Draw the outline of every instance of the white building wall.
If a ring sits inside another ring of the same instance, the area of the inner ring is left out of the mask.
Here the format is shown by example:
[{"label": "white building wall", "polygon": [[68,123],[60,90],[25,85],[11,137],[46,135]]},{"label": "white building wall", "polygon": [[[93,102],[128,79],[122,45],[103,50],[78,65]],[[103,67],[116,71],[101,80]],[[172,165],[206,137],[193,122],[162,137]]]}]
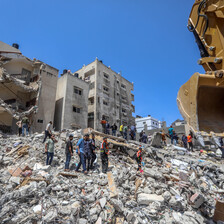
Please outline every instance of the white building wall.
[{"label": "white building wall", "polygon": [[162,124],[162,122],[152,117],[146,117],[142,118],[136,118],[135,120],[137,132],[142,132],[140,131],[144,130],[144,126],[147,125],[147,130],[151,130],[159,128],[161,128]]}]

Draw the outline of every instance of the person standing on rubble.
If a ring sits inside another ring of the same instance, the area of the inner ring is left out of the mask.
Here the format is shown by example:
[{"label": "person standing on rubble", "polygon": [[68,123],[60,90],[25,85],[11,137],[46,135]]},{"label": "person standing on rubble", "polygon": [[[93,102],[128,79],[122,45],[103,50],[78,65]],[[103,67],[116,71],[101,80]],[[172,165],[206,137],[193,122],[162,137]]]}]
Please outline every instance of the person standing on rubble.
[{"label": "person standing on rubble", "polygon": [[51,130],[52,125],[52,121],[50,121],[47,125],[45,131],[45,136],[43,142],[43,144],[46,140],[48,136],[50,138],[52,133]]},{"label": "person standing on rubble", "polygon": [[104,136],[103,141],[101,145],[101,149],[100,152],[102,164],[102,171],[103,173],[107,173],[108,169],[108,160],[109,148],[107,140],[107,137],[105,137]]},{"label": "person standing on rubble", "polygon": [[111,128],[112,128],[112,136],[116,136],[117,127],[118,126],[114,123]]},{"label": "person standing on rubble", "polygon": [[139,150],[136,155],[136,160],[138,164],[138,167],[137,171],[141,171],[142,156],[142,148],[140,145]]},{"label": "person standing on rubble", "polygon": [[95,160],[96,160],[96,156],[95,149],[96,149],[95,142],[95,135],[92,133],[91,135],[92,137],[90,141],[91,141],[91,158],[90,165],[89,169],[93,169],[93,165]]},{"label": "person standing on rubble", "polygon": [[143,143],[147,144],[147,136],[143,130],[142,141]]},{"label": "person standing on rubble", "polygon": [[127,140],[128,132],[128,126],[126,124],[123,128],[123,136],[125,140]]},{"label": "person standing on rubble", "polygon": [[108,134],[109,136],[110,132],[110,126],[109,122],[106,122],[106,134]]},{"label": "person standing on rubble", "polygon": [[179,138],[176,133],[177,132],[173,131],[173,137],[175,147],[177,143],[178,145],[178,140]]},{"label": "person standing on rubble", "polygon": [[[54,153],[54,143],[55,143],[58,141],[56,140],[54,135],[51,135],[50,139],[49,139],[45,145],[45,153],[47,153],[46,165],[51,165],[53,159]],[[50,162],[49,160],[50,158]]]},{"label": "person standing on rubble", "polygon": [[79,160],[78,166],[77,166],[75,171],[78,172],[79,172],[79,168],[81,167],[81,164],[83,168],[83,172],[87,173],[86,168],[85,158],[84,153],[84,139],[86,137],[79,139],[79,140],[76,146],[77,146],[77,148],[76,152],[79,156],[80,162]]},{"label": "person standing on rubble", "polygon": [[121,123],[120,128],[119,130],[121,135],[123,138],[123,124],[122,125]]},{"label": "person standing on rubble", "polygon": [[102,126],[102,130],[105,135],[106,133],[106,124],[107,122],[104,116],[102,116],[101,124]]},{"label": "person standing on rubble", "polygon": [[135,137],[136,129],[135,125],[132,125],[130,129],[130,132],[131,140],[135,140]]},{"label": "person standing on rubble", "polygon": [[16,124],[18,126],[18,130],[19,138],[21,136],[22,132],[22,120],[19,120]]},{"label": "person standing on rubble", "polygon": [[163,130],[161,134],[162,141],[162,145],[165,146],[166,146],[166,136],[164,130]]},{"label": "person standing on rubble", "polygon": [[70,170],[69,167],[70,162],[71,158],[73,155],[73,141],[72,143],[73,139],[73,134],[71,134],[70,133],[69,138],[66,144],[66,149],[65,151],[66,155],[65,170],[65,171],[69,171]]},{"label": "person standing on rubble", "polygon": [[139,135],[140,139],[139,137],[139,142],[142,142],[142,138],[143,134],[144,131],[142,130]]},{"label": "person standing on rubble", "polygon": [[172,124],[168,130],[169,135],[171,139],[171,144],[173,144],[173,134],[174,130],[172,126]]},{"label": "person standing on rubble", "polygon": [[27,116],[25,115],[22,119],[22,136],[24,136],[25,135],[24,130],[25,128],[26,130],[26,136],[29,136],[28,127],[29,124],[29,120]]},{"label": "person standing on rubble", "polygon": [[182,141],[184,148],[188,149],[187,148],[187,137],[184,133],[182,137]]},{"label": "person standing on rubble", "polygon": [[88,170],[89,172],[91,159],[92,153],[92,142],[89,138],[89,134],[85,134],[84,139],[84,149],[83,147],[84,155],[84,162],[86,167],[86,161],[87,163],[87,171],[84,171],[85,175],[87,172]]},{"label": "person standing on rubble", "polygon": [[190,132],[189,135],[187,137],[188,146],[188,150],[193,152],[193,146],[192,139],[192,135]]}]

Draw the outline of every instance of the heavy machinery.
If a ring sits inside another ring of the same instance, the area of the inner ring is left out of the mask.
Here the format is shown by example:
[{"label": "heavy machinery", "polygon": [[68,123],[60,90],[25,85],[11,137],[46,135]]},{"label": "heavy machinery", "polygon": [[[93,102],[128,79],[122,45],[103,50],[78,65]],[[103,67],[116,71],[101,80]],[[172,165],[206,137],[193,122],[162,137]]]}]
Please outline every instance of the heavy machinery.
[{"label": "heavy machinery", "polygon": [[217,138],[214,136],[223,136],[224,130],[224,0],[196,0],[192,8],[188,22],[188,29],[194,34],[200,53],[201,57],[198,61],[198,64],[202,65],[205,71],[205,74],[196,73],[190,78],[188,82],[183,85],[178,92],[177,101],[178,106],[181,113],[193,133],[197,136],[210,135],[217,143]]}]

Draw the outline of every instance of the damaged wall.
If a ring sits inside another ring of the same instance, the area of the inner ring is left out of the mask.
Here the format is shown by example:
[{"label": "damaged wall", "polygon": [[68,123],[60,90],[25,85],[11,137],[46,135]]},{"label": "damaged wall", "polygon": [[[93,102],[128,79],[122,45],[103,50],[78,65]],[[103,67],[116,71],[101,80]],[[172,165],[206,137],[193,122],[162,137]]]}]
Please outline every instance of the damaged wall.
[{"label": "damaged wall", "polygon": [[[31,132],[41,131],[45,130],[46,124],[51,120],[53,120],[55,107],[55,101],[57,84],[58,70],[35,59],[32,60],[22,55],[20,51],[15,51],[14,48],[0,41],[0,103],[1,103],[0,124],[7,123],[11,132],[17,132],[17,126],[14,124],[25,115],[29,116],[31,128]],[[4,114],[8,112],[8,115]]]},{"label": "damaged wall", "polygon": [[86,66],[74,73],[76,74],[90,83],[89,100],[88,113],[88,127],[91,127],[97,130],[103,130],[100,122],[103,115],[108,120],[110,124],[116,123],[118,126],[122,123],[126,123],[129,125],[134,124],[134,118],[132,117],[132,113],[135,112],[135,108],[131,101],[134,101],[134,94],[130,93],[133,91],[133,83],[131,83],[119,74],[115,72],[109,67],[105,66],[102,62],[97,59],[95,61]]}]

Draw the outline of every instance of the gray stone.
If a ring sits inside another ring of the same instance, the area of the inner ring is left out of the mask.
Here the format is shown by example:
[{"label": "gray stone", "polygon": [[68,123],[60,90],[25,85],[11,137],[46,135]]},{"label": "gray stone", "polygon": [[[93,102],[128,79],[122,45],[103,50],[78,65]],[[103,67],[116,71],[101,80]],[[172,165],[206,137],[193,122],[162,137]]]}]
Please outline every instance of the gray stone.
[{"label": "gray stone", "polygon": [[114,207],[114,209],[118,212],[123,212],[123,205],[122,201],[115,199],[111,199],[110,202]]},{"label": "gray stone", "polygon": [[89,221],[83,218],[82,218],[78,220],[78,224],[87,224],[88,222]]},{"label": "gray stone", "polygon": [[159,202],[163,203],[164,202],[164,198],[161,196],[159,196],[155,194],[148,194],[142,193],[138,195],[137,201],[139,205],[148,205],[152,202]]},{"label": "gray stone", "polygon": [[50,222],[54,221],[55,217],[56,219],[58,215],[56,210],[52,210],[48,211],[46,215],[45,215],[43,219],[45,220],[43,221]]},{"label": "gray stone", "polygon": [[107,201],[105,197],[103,198],[102,198],[99,200],[102,210],[106,204]]}]

